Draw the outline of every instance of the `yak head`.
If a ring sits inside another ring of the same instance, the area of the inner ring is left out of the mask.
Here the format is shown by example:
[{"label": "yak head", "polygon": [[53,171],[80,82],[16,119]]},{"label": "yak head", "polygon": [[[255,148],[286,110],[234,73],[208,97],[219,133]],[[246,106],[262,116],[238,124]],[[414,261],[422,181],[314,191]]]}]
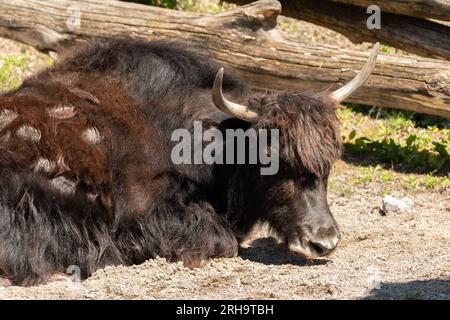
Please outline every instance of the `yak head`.
[{"label": "yak head", "polygon": [[[245,105],[232,102],[224,97],[222,90],[223,68],[218,71],[213,88],[213,101],[217,108],[234,117],[249,122],[253,128],[278,129],[279,135],[279,169],[275,175],[262,175],[249,186],[252,196],[247,197],[250,205],[261,212],[257,219],[269,222],[272,227],[285,241],[291,251],[308,258],[315,258],[328,255],[334,251],[340,239],[340,231],[327,202],[327,183],[332,164],[340,157],[342,144],[336,111],[342,101],[364,84],[374,68],[378,50],[378,43],[373,49],[367,63],[358,75],[346,85],[334,92],[314,94],[308,93],[286,93],[252,96]],[[267,148],[269,153],[272,148]]]}]

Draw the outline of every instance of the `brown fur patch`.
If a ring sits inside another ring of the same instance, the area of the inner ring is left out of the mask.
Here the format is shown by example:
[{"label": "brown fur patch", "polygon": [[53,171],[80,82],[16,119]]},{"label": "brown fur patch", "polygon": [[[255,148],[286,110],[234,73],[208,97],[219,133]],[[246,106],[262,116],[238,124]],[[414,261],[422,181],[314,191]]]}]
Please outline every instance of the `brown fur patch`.
[{"label": "brown fur patch", "polygon": [[76,183],[62,176],[58,176],[58,177],[53,178],[50,182],[53,187],[61,192],[61,193],[66,194],[74,194],[76,190]]},{"label": "brown fur patch", "polygon": [[41,134],[40,130],[32,126],[28,125],[24,125],[17,129],[16,134],[19,137],[25,140],[26,140],[33,142],[38,142],[41,138]]},{"label": "brown fur patch", "polygon": [[48,112],[49,116],[62,120],[67,119],[72,117],[76,114],[74,106],[68,105],[60,105],[47,110],[49,111]]},{"label": "brown fur patch", "polygon": [[93,127],[83,130],[83,132],[81,134],[81,139],[87,143],[95,145],[96,144],[100,143],[102,139],[102,137],[98,129],[94,127]]},{"label": "brown fur patch", "polygon": [[33,167],[35,171],[39,172],[48,173],[48,174],[52,173],[55,169],[56,165],[55,162],[51,161],[51,160],[40,157],[41,158],[38,158]]},{"label": "brown fur patch", "polygon": [[18,117],[18,115],[15,111],[8,109],[4,109],[0,111],[0,131],[2,130],[11,123]]}]

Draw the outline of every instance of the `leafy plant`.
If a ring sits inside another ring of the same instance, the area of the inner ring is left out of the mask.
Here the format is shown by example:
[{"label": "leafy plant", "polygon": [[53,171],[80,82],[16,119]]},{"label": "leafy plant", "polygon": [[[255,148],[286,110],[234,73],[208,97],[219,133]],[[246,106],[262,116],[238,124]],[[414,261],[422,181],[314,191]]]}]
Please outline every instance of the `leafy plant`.
[{"label": "leafy plant", "polygon": [[171,9],[175,9],[177,4],[177,0],[151,0],[149,1],[151,5],[158,6]]},{"label": "leafy plant", "polygon": [[340,196],[344,197],[348,197],[355,193],[356,191],[353,187],[339,180],[332,178],[328,180],[328,191],[338,194]]},{"label": "leafy plant", "polygon": [[438,170],[445,170],[450,168],[450,156],[445,145],[439,142],[433,142],[434,148],[431,150],[423,150],[418,143],[416,143],[417,138],[414,134],[407,138],[407,145],[402,145],[391,138],[385,138],[380,141],[372,140],[368,138],[364,137],[357,138],[352,142],[345,143],[345,152],[352,155],[371,155],[377,157],[382,161],[389,164],[406,166],[417,169],[418,172]]},{"label": "leafy plant", "polygon": [[22,71],[27,68],[26,62],[26,58],[22,55],[17,56],[9,56],[4,58],[0,58],[0,90],[9,90],[17,88],[21,83],[21,78],[17,71]]},{"label": "leafy plant", "polygon": [[194,12],[211,13],[218,13],[233,7],[235,6],[232,4],[223,3],[218,0],[214,1],[194,0],[124,0],[126,1],[133,2],[155,6],[171,9],[178,9],[186,11]]},{"label": "leafy plant", "polygon": [[206,13],[219,13],[232,8],[236,6],[233,4],[229,4],[218,0],[210,1],[212,0],[207,1],[203,0],[178,0],[178,8],[185,11],[197,12]]},{"label": "leafy plant", "polygon": [[[350,104],[348,109],[339,113],[344,134],[345,154],[352,156],[362,156],[366,159],[370,157],[392,167],[418,172],[444,174],[450,170],[450,121],[444,119],[434,122],[422,115],[420,125],[416,120],[415,112],[390,110],[379,108],[371,108]],[[384,176],[384,180],[390,178]]]},{"label": "leafy plant", "polygon": [[408,175],[403,177],[403,181],[404,181],[408,189],[409,189],[413,190],[417,188],[418,184],[417,178],[413,175]]},{"label": "leafy plant", "polygon": [[177,0],[126,0],[124,1],[139,3],[144,4],[161,7],[172,9],[175,9],[177,4]]}]

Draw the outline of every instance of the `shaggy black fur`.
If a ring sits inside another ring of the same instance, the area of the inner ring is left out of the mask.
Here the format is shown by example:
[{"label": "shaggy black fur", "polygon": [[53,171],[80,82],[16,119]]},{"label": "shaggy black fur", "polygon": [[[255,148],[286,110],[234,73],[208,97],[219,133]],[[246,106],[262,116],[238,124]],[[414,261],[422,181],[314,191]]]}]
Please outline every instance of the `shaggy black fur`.
[{"label": "shaggy black fur", "polygon": [[[94,41],[70,52],[61,62],[24,82],[21,88],[0,97],[0,110],[13,109],[19,116],[0,129],[0,274],[21,285],[31,285],[43,282],[56,272],[64,272],[71,265],[80,266],[84,278],[107,264],[136,264],[157,256],[173,260],[183,260],[189,267],[199,265],[203,258],[236,256],[238,242],[258,220],[267,220],[288,242],[302,236],[301,226],[312,221],[310,216],[316,212],[331,216],[326,201],[326,182],[331,165],[340,155],[341,144],[334,104],[325,95],[311,94],[250,95],[244,83],[226,73],[224,84],[225,93],[230,99],[247,104],[260,114],[260,120],[253,124],[230,118],[216,109],[211,100],[211,87],[219,66],[182,48],[181,44],[122,40]],[[277,128],[281,130],[281,171],[275,176],[260,176],[259,165],[174,165],[170,158],[172,130],[179,128],[192,130],[194,120],[202,120],[204,126],[221,128]],[[71,119],[54,121],[48,117],[48,109],[60,105],[74,106],[76,113]],[[21,140],[14,132],[24,123],[40,129],[41,137],[38,143]],[[86,145],[79,136],[87,127],[97,127],[103,140],[95,145]],[[34,162],[43,157],[58,164],[55,170],[44,173],[33,169]],[[52,185],[52,180],[62,177],[75,184],[75,191],[67,193]],[[56,161],[61,154],[66,160],[65,166]]]}]

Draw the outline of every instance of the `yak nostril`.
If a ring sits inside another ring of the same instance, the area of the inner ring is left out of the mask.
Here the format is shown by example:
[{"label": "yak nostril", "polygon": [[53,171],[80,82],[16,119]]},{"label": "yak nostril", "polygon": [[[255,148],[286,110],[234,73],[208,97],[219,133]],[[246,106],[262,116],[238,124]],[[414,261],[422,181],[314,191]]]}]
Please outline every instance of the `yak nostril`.
[{"label": "yak nostril", "polygon": [[338,240],[337,238],[335,239],[331,239],[328,241],[311,241],[309,244],[310,248],[315,251],[318,256],[324,256],[330,253],[335,249],[337,245]]},{"label": "yak nostril", "polygon": [[318,254],[316,255],[322,256],[328,253],[329,249],[324,246],[320,243],[314,242],[310,242],[310,247]]}]

